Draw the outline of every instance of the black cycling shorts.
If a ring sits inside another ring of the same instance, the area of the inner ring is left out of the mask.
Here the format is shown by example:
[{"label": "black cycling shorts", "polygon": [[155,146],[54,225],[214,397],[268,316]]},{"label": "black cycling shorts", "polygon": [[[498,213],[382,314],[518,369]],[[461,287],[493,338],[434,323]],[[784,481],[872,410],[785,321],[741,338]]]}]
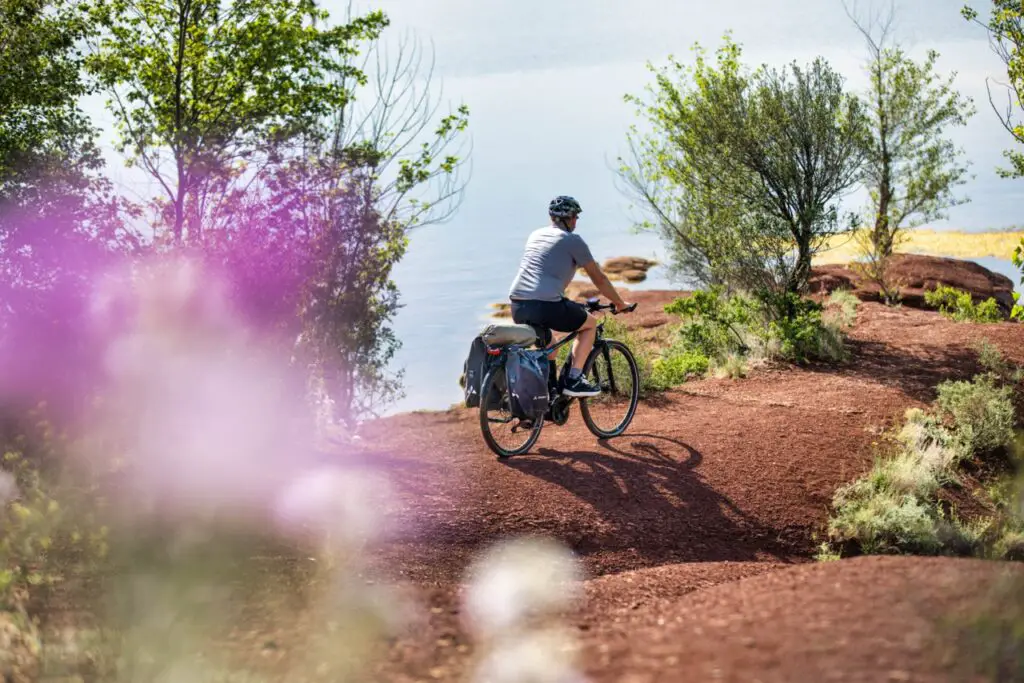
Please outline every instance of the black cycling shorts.
[{"label": "black cycling shorts", "polygon": [[[511,300],[511,311],[514,323],[532,325],[566,333],[578,330],[587,321],[588,313],[585,305],[563,298],[559,301],[525,300]],[[550,338],[543,341],[545,345],[551,342]]]}]

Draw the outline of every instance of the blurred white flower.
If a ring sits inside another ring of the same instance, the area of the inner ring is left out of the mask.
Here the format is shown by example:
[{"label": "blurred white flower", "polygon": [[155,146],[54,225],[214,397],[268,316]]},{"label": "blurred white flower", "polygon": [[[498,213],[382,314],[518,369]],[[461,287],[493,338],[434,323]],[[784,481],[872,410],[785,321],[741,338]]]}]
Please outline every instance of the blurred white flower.
[{"label": "blurred white flower", "polygon": [[532,632],[497,643],[478,665],[473,680],[480,683],[585,683],[587,679],[575,669],[575,644],[570,636],[561,628]]},{"label": "blurred white flower", "polygon": [[515,626],[531,613],[552,613],[571,606],[580,594],[580,573],[575,557],[565,546],[551,539],[538,537],[525,537],[500,543],[490,549],[470,567],[469,582],[464,600],[468,619],[482,637],[495,636]]},{"label": "blurred white flower", "polygon": [[326,466],[302,473],[286,485],[276,499],[274,506],[274,518],[289,531],[309,530],[315,533],[328,535],[342,544],[358,544],[374,538],[381,528],[382,518],[380,501],[387,498],[387,482],[362,473]]},{"label": "blurred white flower", "polygon": [[4,471],[0,471],[0,505],[4,505],[18,497],[19,493],[16,480],[14,476],[8,472]]}]

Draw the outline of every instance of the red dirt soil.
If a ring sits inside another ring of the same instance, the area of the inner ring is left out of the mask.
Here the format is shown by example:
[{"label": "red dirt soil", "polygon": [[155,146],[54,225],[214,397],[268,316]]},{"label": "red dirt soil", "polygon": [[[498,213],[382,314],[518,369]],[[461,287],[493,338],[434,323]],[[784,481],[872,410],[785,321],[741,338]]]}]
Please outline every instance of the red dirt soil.
[{"label": "red dirt soil", "polygon": [[[394,643],[379,680],[457,680],[466,673],[473,646],[459,622],[458,590],[464,571],[478,550],[509,535],[543,533],[563,541],[578,555],[591,578],[577,624],[584,637],[588,675],[592,681],[711,680],[943,680],[912,638],[928,637],[913,606],[955,607],[984,591],[983,576],[996,566],[937,559],[868,559],[806,566],[824,524],[834,489],[869,469],[873,443],[911,407],[932,401],[936,384],[947,378],[966,378],[978,370],[973,343],[984,336],[1017,362],[1024,361],[1024,327],[1014,324],[980,325],[952,323],[932,312],[864,303],[850,336],[854,359],[843,365],[759,369],[745,380],[697,380],[642,404],[626,436],[601,442],[588,433],[576,411],[564,427],[547,426],[532,453],[499,462],[482,442],[475,409],[408,414],[382,420],[363,429],[363,462],[385,469],[398,493],[391,503],[393,537],[378,552],[378,568],[420,592],[422,603],[435,606],[427,623],[415,634]],[[632,292],[626,297],[642,303],[637,314],[619,319],[637,328],[652,328],[669,321],[660,308],[678,292]]]},{"label": "red dirt soil", "polygon": [[[921,558],[864,558],[817,565],[811,559],[835,489],[870,468],[873,443],[911,407],[932,401],[936,384],[947,378],[966,378],[978,370],[973,343],[984,336],[1016,362],[1024,362],[1024,326],[956,324],[932,312],[864,303],[851,333],[852,361],[838,366],[762,367],[743,380],[700,380],[642,403],[626,436],[601,442],[587,431],[576,408],[565,427],[546,426],[532,453],[499,462],[481,440],[476,410],[461,409],[400,415],[365,425],[360,446],[343,454],[354,466],[385,472],[395,492],[380,503],[388,515],[388,538],[372,550],[373,582],[401,584],[423,609],[413,630],[388,642],[371,679],[392,681],[465,680],[477,647],[463,625],[459,599],[465,572],[478,551],[505,537],[538,533],[552,536],[574,549],[588,576],[583,604],[565,617],[579,638],[583,665],[589,681],[908,681],[959,680],[925,646],[944,641],[930,625],[934,619],[959,616],[965,604],[988,595],[995,575],[1008,564]],[[263,672],[282,671],[308,647],[311,627],[301,607],[269,603],[248,615],[232,643]],[[618,318],[631,327],[653,329],[670,321],[660,309],[679,292],[629,292],[626,298],[641,303],[638,313]]]}]

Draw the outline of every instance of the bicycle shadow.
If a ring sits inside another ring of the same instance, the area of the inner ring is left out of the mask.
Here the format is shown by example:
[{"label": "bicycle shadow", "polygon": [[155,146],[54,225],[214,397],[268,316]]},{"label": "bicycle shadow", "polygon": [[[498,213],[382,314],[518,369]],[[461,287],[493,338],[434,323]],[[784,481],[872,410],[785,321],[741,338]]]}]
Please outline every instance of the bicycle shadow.
[{"label": "bicycle shadow", "polygon": [[608,531],[573,543],[574,550],[583,556],[598,552],[621,552],[633,555],[640,566],[670,562],[755,561],[769,557],[782,562],[793,558],[794,552],[779,540],[780,530],[767,526],[743,511],[731,500],[704,481],[697,470],[704,458],[700,452],[682,441],[652,434],[629,434],[612,440],[598,440],[597,449],[564,451],[543,447],[534,455],[524,455],[506,461],[507,466],[561,487],[591,506],[608,526]]}]

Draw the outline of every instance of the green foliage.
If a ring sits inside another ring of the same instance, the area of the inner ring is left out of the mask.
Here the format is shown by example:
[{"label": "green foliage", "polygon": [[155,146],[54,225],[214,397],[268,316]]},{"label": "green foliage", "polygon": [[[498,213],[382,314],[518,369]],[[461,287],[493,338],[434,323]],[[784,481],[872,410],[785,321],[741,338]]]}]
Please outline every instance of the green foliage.
[{"label": "green foliage", "polygon": [[949,129],[965,125],[976,110],[971,99],[961,95],[954,87],[955,73],[942,77],[936,72],[937,52],[930,49],[922,61],[913,60],[901,46],[889,44],[890,33],[886,25],[877,36],[867,27],[857,23],[867,42],[870,59],[868,66],[869,87],[862,99],[869,123],[862,141],[865,154],[864,179],[870,194],[873,220],[869,250],[883,262],[890,256],[902,230],[945,217],[945,210],[967,201],[954,196],[954,189],[965,183],[967,164],[963,159],[963,150],[955,147],[947,135]]},{"label": "green foliage", "polygon": [[942,512],[938,502],[940,488],[957,483],[957,469],[965,459],[983,455],[1012,443],[1014,418],[1011,385],[999,385],[994,374],[980,374],[968,382],[946,382],[940,385],[932,413],[916,408],[907,411],[904,424],[896,436],[894,450],[877,458],[870,473],[838,489],[833,500],[834,512],[829,521],[829,538],[834,544],[867,553],[976,554],[992,557],[1010,557],[1020,549],[1018,545],[1024,525],[1018,498],[1008,495],[1003,482],[988,490],[995,515],[966,521]]},{"label": "green foliage", "polygon": [[98,522],[97,512],[90,491],[63,487],[56,483],[56,475],[45,473],[52,470],[61,457],[62,440],[53,434],[52,426],[44,421],[39,424],[41,437],[33,439],[20,436],[9,444],[0,461],[1,493],[10,496],[5,500],[0,496],[0,605],[8,602],[15,593],[62,581],[71,573],[96,570],[107,553],[107,529]]},{"label": "green foliage", "polygon": [[982,454],[1008,446],[1013,440],[1014,410],[1012,398],[1013,390],[1011,386],[999,386],[992,375],[982,374],[969,381],[946,381],[939,385],[936,404],[940,411],[952,420],[956,440],[963,452]]},{"label": "green foliage", "polygon": [[[994,108],[1003,126],[1019,144],[1024,144],[1024,122],[1014,119],[1014,113],[1024,108],[1024,8],[1018,0],[992,0],[991,12],[986,22],[978,20],[978,11],[966,4],[961,12],[965,19],[980,24],[988,31],[993,50],[1006,66],[1008,79],[1007,90],[1008,107]],[[1003,155],[1010,161],[1010,168],[998,169],[1000,175],[1011,178],[1024,176],[1024,153],[1016,150],[1006,150]]]},{"label": "green foliage", "polygon": [[59,179],[74,186],[83,182],[85,173],[100,166],[100,153],[93,140],[95,132],[77,105],[80,98],[89,92],[81,73],[82,59],[75,45],[91,33],[90,25],[75,0],[0,0],[0,203],[14,202],[24,204],[38,197],[39,185]]},{"label": "green foliage", "polygon": [[740,379],[746,377],[749,370],[746,358],[738,353],[734,353],[715,360],[711,368],[711,372],[717,377],[723,377],[733,379]]},{"label": "green foliage", "polygon": [[665,307],[664,312],[680,316],[684,321],[677,331],[678,344],[686,349],[695,351],[707,358],[718,358],[733,352],[745,352],[748,348],[746,341],[747,329],[758,319],[756,303],[741,295],[726,296],[721,288],[716,287],[708,290],[697,290],[687,297],[677,298]]},{"label": "green foliage", "polygon": [[110,109],[119,133],[119,149],[157,181],[164,192],[162,212],[176,242],[186,237],[199,242],[210,207],[247,163],[258,161],[281,142],[317,133],[322,120],[351,97],[343,82],[346,77],[365,78],[346,61],[359,39],[375,37],[388,22],[381,12],[373,12],[341,26],[327,26],[328,13],[309,0],[255,0],[224,5],[217,0],[96,0],[91,17],[104,29],[96,50],[87,60],[87,66],[111,96]]},{"label": "green foliage", "polygon": [[857,310],[860,304],[860,300],[848,290],[838,289],[831,293],[825,303],[825,311],[823,315],[827,315],[828,319],[843,327],[852,327],[856,320]]},{"label": "green foliage", "polygon": [[[1014,265],[1022,271],[1020,284],[1024,285],[1024,239],[1022,239],[1020,244],[1016,247],[1011,257]],[[1020,299],[1020,294],[1014,291],[1014,305],[1011,314],[1011,318],[1020,322],[1024,322],[1024,303]]]},{"label": "green foliage", "polygon": [[758,300],[737,294],[728,297],[719,287],[708,290],[697,290],[691,296],[677,299],[665,308],[666,312],[681,316],[684,320],[677,330],[677,338],[673,346],[685,351],[692,351],[709,360],[713,367],[731,377],[743,377],[746,373],[746,364],[740,360],[757,353],[800,363],[812,359],[839,361],[847,357],[843,327],[855,314],[855,304],[840,298],[828,305],[839,310],[832,319],[822,320],[823,307],[818,303],[790,293],[785,293]]},{"label": "green foliage", "polygon": [[694,376],[702,376],[709,370],[709,359],[699,351],[682,349],[677,346],[671,348],[666,352],[653,360],[650,382],[651,389],[666,389],[681,385]]},{"label": "green foliage", "polygon": [[991,297],[976,305],[970,293],[945,285],[941,285],[936,288],[925,292],[925,304],[938,309],[941,314],[955,321],[962,322],[994,323],[1001,322],[1004,318],[995,299]]},{"label": "green foliage", "polygon": [[835,542],[855,540],[865,554],[880,554],[904,552],[924,554],[934,554],[941,548],[934,513],[914,495],[901,491],[891,483],[891,477],[884,465],[878,465],[869,475],[839,489],[832,503],[836,511],[829,523],[829,534]]},{"label": "green foliage", "polygon": [[818,551],[814,556],[816,561],[821,562],[826,562],[837,561],[841,559],[841,554],[833,549],[827,542],[823,542],[819,547]]},{"label": "green foliage", "polygon": [[648,88],[650,102],[627,96],[653,130],[645,135],[632,128],[629,137],[633,159],[619,168],[621,177],[653,220],[640,226],[659,230],[669,245],[675,271],[706,286],[724,285],[742,291],[803,292],[807,285],[812,257],[827,237],[846,229],[839,217],[838,199],[855,184],[862,153],[857,145],[865,122],[859,101],[843,92],[843,79],[820,58],[804,68],[793,64],[780,71],[763,66],[751,74],[740,65],[741,48],[727,36],[711,65],[702,47],[695,46],[696,60],[692,69],[671,57],[668,66],[654,70],[656,83]]}]

